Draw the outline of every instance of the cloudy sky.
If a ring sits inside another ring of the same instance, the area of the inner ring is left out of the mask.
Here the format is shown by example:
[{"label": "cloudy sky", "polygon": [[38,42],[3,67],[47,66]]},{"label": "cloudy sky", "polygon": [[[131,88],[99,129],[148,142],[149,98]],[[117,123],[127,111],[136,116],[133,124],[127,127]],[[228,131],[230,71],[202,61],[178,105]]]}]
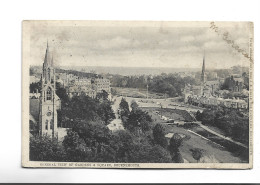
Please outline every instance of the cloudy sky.
[{"label": "cloudy sky", "polygon": [[49,43],[50,50],[53,54],[54,62],[56,66],[90,66],[143,67],[190,68],[200,68],[203,57],[203,52],[205,49],[206,65],[207,68],[227,68],[236,65],[248,66],[250,61],[224,41],[221,35],[225,32],[229,32],[229,38],[233,40],[242,49],[248,52],[249,30],[249,24],[245,23],[215,23],[218,27],[220,35],[210,28],[210,22],[192,23],[188,22],[184,23],[148,22],[144,23],[140,22],[131,23],[103,22],[88,23],[70,22],[65,24],[61,24],[45,22],[36,22],[31,25],[30,40],[30,63],[33,65],[42,65],[46,47],[47,39]]}]

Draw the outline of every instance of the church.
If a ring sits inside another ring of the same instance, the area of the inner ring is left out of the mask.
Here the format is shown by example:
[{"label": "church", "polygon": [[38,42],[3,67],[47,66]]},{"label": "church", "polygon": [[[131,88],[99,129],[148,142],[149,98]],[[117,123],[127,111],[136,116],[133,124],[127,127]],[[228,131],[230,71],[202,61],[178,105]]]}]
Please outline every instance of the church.
[{"label": "church", "polygon": [[184,93],[184,100],[186,104],[188,102],[188,98],[192,96],[201,97],[206,97],[208,98],[214,96],[215,91],[219,90],[220,88],[220,84],[221,84],[219,80],[209,81],[207,80],[206,71],[205,57],[205,53],[204,52],[203,58],[202,69],[200,79],[200,85],[195,85],[185,84]]},{"label": "church", "polygon": [[29,101],[31,106],[29,107],[30,111],[29,120],[30,124],[30,134],[35,135],[47,136],[59,138],[57,139],[62,140],[66,134],[66,128],[58,128],[58,119],[57,110],[61,109],[61,101],[59,97],[55,94],[56,88],[55,70],[54,66],[53,57],[50,52],[48,44],[47,42],[47,46],[43,63],[41,76],[40,81],[40,88],[39,92],[30,93]]},{"label": "church", "polygon": [[54,137],[58,137],[57,118],[57,111],[60,107],[60,100],[58,96],[57,96],[55,92],[56,88],[55,79],[55,70],[53,66],[53,57],[50,55],[48,43],[47,42],[47,46],[42,70],[41,81],[41,90],[42,88],[41,94],[39,100],[39,106],[40,104],[39,111],[39,133],[42,135],[48,135]]}]

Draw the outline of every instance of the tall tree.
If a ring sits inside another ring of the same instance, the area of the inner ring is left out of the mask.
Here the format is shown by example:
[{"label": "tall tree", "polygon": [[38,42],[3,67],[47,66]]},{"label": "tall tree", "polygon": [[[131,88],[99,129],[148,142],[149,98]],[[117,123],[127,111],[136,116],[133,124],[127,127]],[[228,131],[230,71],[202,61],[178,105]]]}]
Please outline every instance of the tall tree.
[{"label": "tall tree", "polygon": [[132,132],[141,132],[143,133],[150,130],[151,126],[152,120],[151,116],[146,112],[145,112],[140,109],[135,109],[137,110],[132,110],[129,115],[127,122],[124,125],[126,128]]},{"label": "tall tree", "polygon": [[180,135],[176,133],[177,134],[174,134],[170,140],[170,143],[168,148],[171,154],[172,158],[173,161],[177,163],[182,163],[183,161],[183,159],[179,150],[179,148],[182,144],[183,140],[181,136]]},{"label": "tall tree", "polygon": [[120,103],[119,106],[121,119],[124,115],[124,117],[128,117],[130,112],[129,110],[129,106],[127,101],[123,98],[122,98]]},{"label": "tall tree", "polygon": [[166,148],[168,144],[167,140],[165,136],[165,128],[160,124],[156,124],[154,128],[153,127],[153,132],[154,142],[159,145],[165,148]]}]

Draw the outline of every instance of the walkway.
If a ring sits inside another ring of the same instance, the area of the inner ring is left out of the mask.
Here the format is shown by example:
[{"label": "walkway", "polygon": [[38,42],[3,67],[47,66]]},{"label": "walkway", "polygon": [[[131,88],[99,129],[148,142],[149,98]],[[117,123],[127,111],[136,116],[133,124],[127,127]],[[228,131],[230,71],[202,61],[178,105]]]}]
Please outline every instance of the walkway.
[{"label": "walkway", "polygon": [[222,135],[212,130],[206,126],[199,122],[195,122],[204,129],[213,134],[221,138],[229,141],[240,146],[245,147],[243,148],[248,148],[248,146],[246,146],[246,145],[239,142],[235,141],[228,137]]}]

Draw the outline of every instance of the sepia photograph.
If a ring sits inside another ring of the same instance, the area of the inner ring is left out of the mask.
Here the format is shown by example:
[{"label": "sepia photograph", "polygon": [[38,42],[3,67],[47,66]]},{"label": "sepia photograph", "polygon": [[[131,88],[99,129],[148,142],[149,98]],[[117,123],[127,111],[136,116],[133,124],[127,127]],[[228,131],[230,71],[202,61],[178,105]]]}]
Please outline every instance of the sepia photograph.
[{"label": "sepia photograph", "polygon": [[251,169],[253,165],[253,49],[254,34],[252,22],[195,22],[133,21],[23,21],[22,26],[22,167],[57,168],[208,168],[231,169]]}]

